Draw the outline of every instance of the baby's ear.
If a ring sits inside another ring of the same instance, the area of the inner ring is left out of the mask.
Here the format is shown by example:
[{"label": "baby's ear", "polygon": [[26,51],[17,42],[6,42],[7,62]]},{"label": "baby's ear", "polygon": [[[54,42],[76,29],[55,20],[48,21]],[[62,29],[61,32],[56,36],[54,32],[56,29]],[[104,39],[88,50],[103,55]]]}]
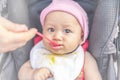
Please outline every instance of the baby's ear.
[{"label": "baby's ear", "polygon": [[83,42],[84,40],[84,33],[85,32],[81,31],[81,38]]},{"label": "baby's ear", "polygon": [[81,38],[83,42],[84,36],[84,32],[82,30],[81,34]]},{"label": "baby's ear", "polygon": [[81,31],[81,35],[80,38],[81,36],[80,44],[82,45],[84,42],[84,33],[85,32]]}]

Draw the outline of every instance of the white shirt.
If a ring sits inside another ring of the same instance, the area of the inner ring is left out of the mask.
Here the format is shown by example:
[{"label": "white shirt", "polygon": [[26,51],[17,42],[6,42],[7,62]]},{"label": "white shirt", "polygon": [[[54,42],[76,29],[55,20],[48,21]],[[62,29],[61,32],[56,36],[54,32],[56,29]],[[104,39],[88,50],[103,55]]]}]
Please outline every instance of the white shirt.
[{"label": "white shirt", "polygon": [[[53,54],[46,50],[44,46],[42,41],[40,42],[34,46],[32,50],[31,51],[30,56],[30,60],[32,67],[32,68],[36,69],[42,67],[46,67],[50,70],[54,77],[54,79],[55,80],[74,80],[80,73],[82,69],[84,62],[84,51],[82,47],[80,46],[73,52],[69,54],[63,55],[57,55]],[[53,79],[49,79],[49,80],[53,80]]]}]

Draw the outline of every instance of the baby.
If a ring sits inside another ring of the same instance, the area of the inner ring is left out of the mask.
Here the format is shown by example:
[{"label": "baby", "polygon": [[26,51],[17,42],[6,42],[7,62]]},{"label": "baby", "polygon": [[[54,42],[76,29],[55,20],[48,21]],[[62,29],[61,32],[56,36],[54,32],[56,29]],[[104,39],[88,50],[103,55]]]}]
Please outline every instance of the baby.
[{"label": "baby", "polygon": [[[79,4],[72,0],[52,0],[52,3],[48,6],[41,12],[40,19],[42,25],[43,31],[43,35],[47,37],[55,42],[59,44],[60,45],[54,46],[52,46],[44,37],[40,42],[35,45],[31,51],[30,56],[30,62],[33,69],[37,69],[40,68],[44,70],[41,70],[41,80],[46,79],[46,75],[48,75],[46,69],[51,72],[52,76],[53,74],[52,78],[47,78],[50,80],[74,80],[79,78],[79,80],[84,80],[83,77],[83,70],[85,73],[84,78],[87,74],[88,76],[86,77],[92,77],[98,76],[100,77],[88,79],[89,80],[101,80],[101,78],[97,68],[93,68],[98,66],[96,64],[96,63],[91,62],[91,63],[90,67],[88,64],[86,67],[86,63],[85,61],[87,57],[86,55],[89,54],[89,55],[91,54],[86,51],[85,52],[82,46],[85,42],[87,40],[88,34],[88,20],[86,12],[83,9]],[[91,76],[92,72],[90,73],[88,70],[92,71],[90,69],[95,69],[97,74],[95,74],[92,76]],[[89,74],[91,75],[89,76],[88,74]],[[92,58],[94,57],[89,57]]]}]

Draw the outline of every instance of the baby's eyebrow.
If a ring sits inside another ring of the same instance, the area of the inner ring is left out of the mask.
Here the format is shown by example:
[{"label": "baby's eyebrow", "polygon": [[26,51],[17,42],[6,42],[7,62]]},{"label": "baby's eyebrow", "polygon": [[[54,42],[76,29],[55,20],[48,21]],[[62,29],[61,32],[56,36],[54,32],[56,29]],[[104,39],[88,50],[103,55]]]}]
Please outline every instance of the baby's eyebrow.
[{"label": "baby's eyebrow", "polygon": [[64,28],[74,29],[72,28],[74,28],[73,25],[65,25]]},{"label": "baby's eyebrow", "polygon": [[72,27],[72,25],[70,24],[65,24],[62,26],[67,27]]},{"label": "baby's eyebrow", "polygon": [[50,23],[48,23],[44,25],[47,27],[54,27],[56,26]]}]

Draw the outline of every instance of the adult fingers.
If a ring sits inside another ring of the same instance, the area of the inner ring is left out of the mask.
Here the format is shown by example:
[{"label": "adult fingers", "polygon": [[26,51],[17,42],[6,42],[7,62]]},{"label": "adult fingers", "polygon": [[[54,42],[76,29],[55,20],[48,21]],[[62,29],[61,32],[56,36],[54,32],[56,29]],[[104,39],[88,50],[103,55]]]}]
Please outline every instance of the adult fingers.
[{"label": "adult fingers", "polygon": [[[11,33],[9,32],[7,37],[6,35],[7,38],[3,40],[1,45],[0,46],[0,52],[5,52],[14,50],[25,45],[27,42],[28,41],[34,37],[36,33],[37,30],[35,29],[30,29],[29,31],[20,33]],[[2,47],[2,45],[3,45],[3,46]]]},{"label": "adult fingers", "polygon": [[0,17],[0,26],[1,26],[7,29],[8,30],[17,32],[20,31],[27,31],[28,29],[26,25],[22,24],[17,24],[10,21],[2,17]]},{"label": "adult fingers", "polygon": [[21,32],[28,31],[28,27],[26,25],[22,24],[16,24],[12,25],[6,28],[10,31],[17,32]]},{"label": "adult fingers", "polygon": [[33,38],[36,34],[37,30],[38,29],[33,28],[25,32],[21,32],[14,34],[13,33],[14,39],[14,41],[17,42],[26,42]]}]

